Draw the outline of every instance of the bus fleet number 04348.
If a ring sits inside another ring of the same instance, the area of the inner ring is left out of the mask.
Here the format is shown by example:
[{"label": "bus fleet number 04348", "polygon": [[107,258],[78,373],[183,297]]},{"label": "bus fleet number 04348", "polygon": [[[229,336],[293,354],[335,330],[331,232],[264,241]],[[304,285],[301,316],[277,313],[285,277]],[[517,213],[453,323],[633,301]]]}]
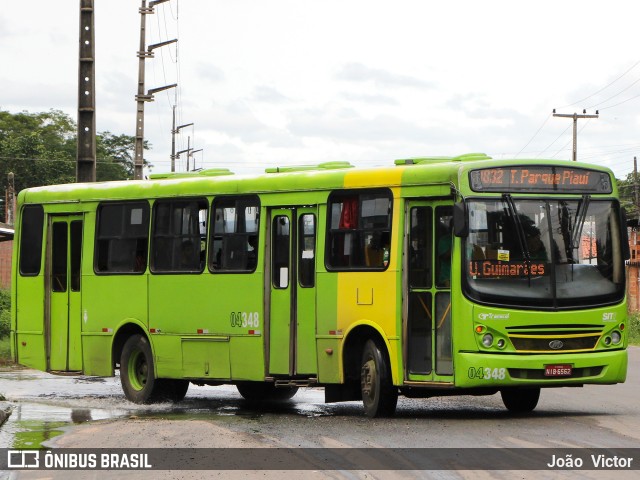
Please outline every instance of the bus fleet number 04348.
[{"label": "bus fleet number 04348", "polygon": [[230,321],[231,327],[248,328],[260,328],[260,323],[259,312],[231,312],[230,317]]}]

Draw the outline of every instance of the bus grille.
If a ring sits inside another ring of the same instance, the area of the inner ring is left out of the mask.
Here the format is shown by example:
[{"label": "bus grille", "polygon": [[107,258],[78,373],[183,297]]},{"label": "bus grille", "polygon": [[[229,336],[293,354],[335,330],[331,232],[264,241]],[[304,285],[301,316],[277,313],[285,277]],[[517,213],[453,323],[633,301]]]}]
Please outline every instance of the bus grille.
[{"label": "bus grille", "polygon": [[584,333],[578,334],[567,332],[561,334],[553,333],[532,332],[528,333],[510,334],[509,337],[514,347],[517,351],[538,352],[544,352],[551,353],[558,352],[577,351],[594,350],[601,335],[600,333]]}]

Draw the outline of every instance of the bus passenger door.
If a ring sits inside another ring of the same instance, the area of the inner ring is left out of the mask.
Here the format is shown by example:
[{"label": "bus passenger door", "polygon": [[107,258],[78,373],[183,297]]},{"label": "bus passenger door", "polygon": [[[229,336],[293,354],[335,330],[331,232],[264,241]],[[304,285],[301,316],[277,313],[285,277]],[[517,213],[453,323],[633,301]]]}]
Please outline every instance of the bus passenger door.
[{"label": "bus passenger door", "polygon": [[405,338],[406,380],[418,382],[453,382],[451,322],[451,284],[452,210],[451,203],[440,202],[407,202],[406,221],[407,228],[405,246],[406,276],[404,280],[406,301],[404,334]]},{"label": "bus passenger door", "polygon": [[315,280],[317,216],[315,207],[298,207],[300,208],[274,209],[270,211],[270,234],[267,276],[269,294],[268,357],[268,371],[270,375],[309,377],[317,375],[316,346],[316,301]]},{"label": "bus passenger door", "polygon": [[81,336],[81,268],[83,223],[82,216],[73,216],[50,216],[48,224],[46,274],[46,299],[45,328],[47,355],[47,369],[51,371],[82,371]]}]

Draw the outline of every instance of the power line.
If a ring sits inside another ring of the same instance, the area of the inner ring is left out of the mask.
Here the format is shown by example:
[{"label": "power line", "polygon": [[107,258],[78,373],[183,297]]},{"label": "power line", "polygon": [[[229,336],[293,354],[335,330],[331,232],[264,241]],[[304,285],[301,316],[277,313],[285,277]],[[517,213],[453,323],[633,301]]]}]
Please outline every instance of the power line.
[{"label": "power line", "polygon": [[538,134],[544,126],[552,116],[550,113],[540,127],[538,129],[536,132],[527,143],[514,157],[518,157],[524,150],[533,140]]},{"label": "power line", "polygon": [[556,139],[538,154],[538,158],[554,144],[572,127],[570,125],[566,127],[566,128]]},{"label": "power line", "polygon": [[587,108],[591,109],[601,105],[618,96],[626,91],[637,83],[640,82],[640,78],[637,79],[637,80],[616,94],[601,102],[596,104],[589,107]]},{"label": "power line", "polygon": [[601,110],[606,110],[611,108],[616,107],[634,99],[640,97],[640,94],[636,95],[635,96],[616,104],[606,107],[601,108]]},{"label": "power line", "polygon": [[561,108],[567,108],[582,103],[586,100],[590,98],[607,89],[607,88],[615,83],[626,75],[637,66],[640,64],[640,59],[632,66],[626,71],[614,80],[602,88],[588,96],[574,103],[560,107]]}]

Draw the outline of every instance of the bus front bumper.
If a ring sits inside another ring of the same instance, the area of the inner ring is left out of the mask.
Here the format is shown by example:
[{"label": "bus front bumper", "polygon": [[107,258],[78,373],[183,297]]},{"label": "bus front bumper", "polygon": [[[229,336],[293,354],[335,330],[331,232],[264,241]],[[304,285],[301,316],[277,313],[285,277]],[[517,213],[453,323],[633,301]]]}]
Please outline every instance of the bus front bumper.
[{"label": "bus front bumper", "polygon": [[455,369],[455,386],[463,388],[513,386],[565,386],[589,384],[612,384],[624,382],[626,377],[628,359],[627,350],[617,350],[615,351],[580,353],[527,355],[501,354],[489,354],[477,352],[460,352],[456,358]]}]

